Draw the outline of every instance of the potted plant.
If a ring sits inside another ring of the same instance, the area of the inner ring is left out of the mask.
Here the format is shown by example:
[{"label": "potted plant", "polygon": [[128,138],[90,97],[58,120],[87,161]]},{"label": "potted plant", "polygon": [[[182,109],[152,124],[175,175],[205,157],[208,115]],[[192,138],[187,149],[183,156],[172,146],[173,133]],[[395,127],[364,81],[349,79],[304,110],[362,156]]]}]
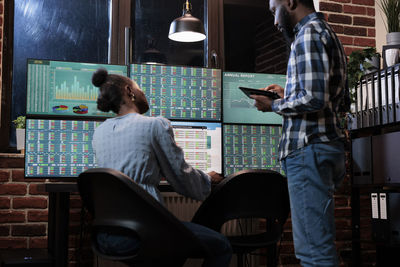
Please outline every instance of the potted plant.
[{"label": "potted plant", "polygon": [[[387,45],[400,45],[400,0],[382,0],[379,2],[379,6],[386,18],[385,25],[387,32],[386,38],[387,40]],[[385,52],[386,65],[389,66],[396,64],[399,60],[399,51],[398,47],[393,49],[387,49]]]},{"label": "potted plant", "polygon": [[25,135],[26,117],[24,116],[18,116],[13,122],[16,129],[16,136],[17,146],[17,150],[22,150],[20,151],[24,152],[25,142]]},{"label": "potted plant", "polygon": [[355,103],[356,99],[355,98],[355,89],[362,76],[366,74],[380,69],[380,54],[376,52],[376,48],[372,47],[368,47],[361,50],[356,50],[352,52],[349,56],[349,60],[347,66],[348,84],[350,91],[351,103]]}]

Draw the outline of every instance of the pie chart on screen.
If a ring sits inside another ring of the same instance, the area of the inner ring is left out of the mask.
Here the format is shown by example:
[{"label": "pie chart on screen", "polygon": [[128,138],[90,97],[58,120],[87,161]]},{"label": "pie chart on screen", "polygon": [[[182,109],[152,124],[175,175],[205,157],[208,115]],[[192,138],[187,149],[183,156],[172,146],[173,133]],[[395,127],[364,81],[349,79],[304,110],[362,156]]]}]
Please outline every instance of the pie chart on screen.
[{"label": "pie chart on screen", "polygon": [[58,105],[60,106],[53,106],[53,112],[58,113],[64,113],[68,110],[68,106],[62,105]]},{"label": "pie chart on screen", "polygon": [[76,106],[73,107],[73,112],[77,114],[87,114],[88,112],[88,106],[84,105],[80,104],[82,105]]}]

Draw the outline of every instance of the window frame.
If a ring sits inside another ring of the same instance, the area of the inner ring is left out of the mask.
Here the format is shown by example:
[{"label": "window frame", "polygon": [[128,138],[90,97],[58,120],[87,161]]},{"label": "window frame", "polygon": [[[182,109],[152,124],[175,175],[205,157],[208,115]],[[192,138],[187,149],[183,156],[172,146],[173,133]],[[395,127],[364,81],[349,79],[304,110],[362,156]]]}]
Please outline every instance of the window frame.
[{"label": "window frame", "polygon": [[3,41],[1,73],[2,82],[1,86],[0,105],[0,152],[9,152],[16,153],[17,149],[9,146],[10,130],[12,125],[11,118],[12,87],[13,52],[13,44],[14,14],[14,0],[8,0],[3,2],[4,7],[3,20]]}]

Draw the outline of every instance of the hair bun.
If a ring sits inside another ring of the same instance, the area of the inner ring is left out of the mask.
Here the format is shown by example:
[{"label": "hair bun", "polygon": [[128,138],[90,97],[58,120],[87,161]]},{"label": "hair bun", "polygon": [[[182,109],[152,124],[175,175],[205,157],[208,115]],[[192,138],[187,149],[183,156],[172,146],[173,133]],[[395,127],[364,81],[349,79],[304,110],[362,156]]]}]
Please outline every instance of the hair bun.
[{"label": "hair bun", "polygon": [[97,87],[100,87],[104,82],[105,84],[108,74],[108,73],[106,69],[99,69],[93,74],[92,79],[92,84]]}]

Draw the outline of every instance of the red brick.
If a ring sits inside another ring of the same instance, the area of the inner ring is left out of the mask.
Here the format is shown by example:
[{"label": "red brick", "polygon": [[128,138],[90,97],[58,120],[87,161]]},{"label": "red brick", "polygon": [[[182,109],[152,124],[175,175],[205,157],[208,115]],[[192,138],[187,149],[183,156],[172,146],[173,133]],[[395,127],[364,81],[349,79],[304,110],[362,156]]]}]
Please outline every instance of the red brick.
[{"label": "red brick", "polygon": [[353,16],[353,25],[366,26],[375,27],[375,20],[374,18],[370,18],[362,17],[355,16],[354,18]]},{"label": "red brick", "polygon": [[71,196],[70,201],[70,207],[71,209],[75,208],[76,209],[80,209],[82,206],[82,202],[80,196],[77,197]]},{"label": "red brick", "polygon": [[365,7],[360,6],[344,5],[343,8],[343,13],[350,14],[356,14],[365,15],[367,12],[367,8]]},{"label": "red brick", "polygon": [[344,46],[345,45],[352,45],[353,43],[353,37],[345,36],[338,36],[338,37]]},{"label": "red brick", "polygon": [[375,8],[369,8],[368,6],[367,11],[367,15],[370,16],[375,16]]},{"label": "red brick", "polygon": [[352,0],[352,3],[357,5],[370,6],[374,6],[375,4],[374,0]]},{"label": "red brick", "polygon": [[331,2],[345,3],[349,3],[352,1],[350,0],[332,0]]},{"label": "red brick", "polygon": [[343,15],[333,14],[329,14],[328,18],[328,22],[334,23],[347,24],[351,24],[352,22],[352,18],[351,16]]},{"label": "red brick", "polygon": [[347,240],[351,240],[352,236],[352,231],[350,230],[340,230],[342,231],[337,231],[336,234],[336,240],[343,240],[341,241]]},{"label": "red brick", "polygon": [[10,226],[6,225],[1,225],[0,228],[0,236],[9,236],[10,234]]},{"label": "red brick", "polygon": [[0,186],[0,195],[25,195],[27,192],[27,188],[26,184],[3,184],[1,185]]},{"label": "red brick", "polygon": [[375,28],[368,28],[368,37],[375,37],[376,36],[376,32]]},{"label": "red brick", "polygon": [[332,29],[333,29],[336,34],[343,34],[344,28],[344,26],[343,25],[331,24]]},{"label": "red brick", "polygon": [[13,169],[12,172],[12,180],[16,182],[25,182],[24,174],[24,170],[22,169]]},{"label": "red brick", "polygon": [[46,211],[35,210],[31,210],[29,211],[28,212],[28,222],[47,222],[48,220],[48,213],[47,209]]},{"label": "red brick", "polygon": [[15,209],[33,208],[37,208],[41,209],[47,208],[47,198],[41,197],[20,197],[18,198],[14,198],[12,202],[14,210]]},{"label": "red brick", "polygon": [[31,237],[29,241],[29,247],[32,248],[47,248],[47,237]]},{"label": "red brick", "polygon": [[10,172],[7,170],[0,170],[0,182],[8,182],[10,177]]},{"label": "red brick", "polygon": [[41,184],[31,183],[29,186],[29,194],[32,195],[48,195],[48,192],[45,191],[44,188],[43,184]]},{"label": "red brick", "polygon": [[46,225],[44,224],[25,224],[23,225],[12,225],[11,228],[11,235],[14,236],[45,236],[46,234]]},{"label": "red brick", "polygon": [[24,168],[24,159],[22,156],[21,158],[17,157],[13,158],[15,157],[9,158],[11,157],[1,157],[0,164],[0,168]]},{"label": "red brick", "polygon": [[0,223],[21,223],[25,222],[25,212],[21,211],[4,210],[0,210]]},{"label": "red brick", "polygon": [[367,38],[355,38],[354,41],[354,45],[360,46],[364,46],[375,47],[376,44],[375,39]]},{"label": "red brick", "polygon": [[14,249],[23,248],[27,248],[27,238],[0,238],[0,249]]},{"label": "red brick", "polygon": [[0,14],[4,14],[4,12],[3,3],[0,3]]},{"label": "red brick", "polygon": [[335,201],[335,206],[338,207],[342,206],[347,207],[349,206],[349,198],[346,196],[339,196],[335,195],[334,197]]},{"label": "red brick", "polygon": [[344,219],[338,218],[336,220],[335,218],[335,223],[337,231],[346,230],[351,230],[351,220]]},{"label": "red brick", "polygon": [[342,13],[343,9],[341,4],[331,3],[324,2],[320,2],[320,6],[319,6],[321,11],[329,11],[333,12]]},{"label": "red brick", "polygon": [[367,36],[367,30],[364,26],[364,28],[358,27],[352,27],[346,26],[344,27],[344,31],[343,33],[347,35],[362,36]]},{"label": "red brick", "polygon": [[346,218],[347,216],[347,218],[351,217],[351,208],[349,207],[341,207],[339,208],[335,208],[335,217]]},{"label": "red brick", "polygon": [[11,198],[9,197],[0,197],[0,209],[8,209],[10,208]]}]

